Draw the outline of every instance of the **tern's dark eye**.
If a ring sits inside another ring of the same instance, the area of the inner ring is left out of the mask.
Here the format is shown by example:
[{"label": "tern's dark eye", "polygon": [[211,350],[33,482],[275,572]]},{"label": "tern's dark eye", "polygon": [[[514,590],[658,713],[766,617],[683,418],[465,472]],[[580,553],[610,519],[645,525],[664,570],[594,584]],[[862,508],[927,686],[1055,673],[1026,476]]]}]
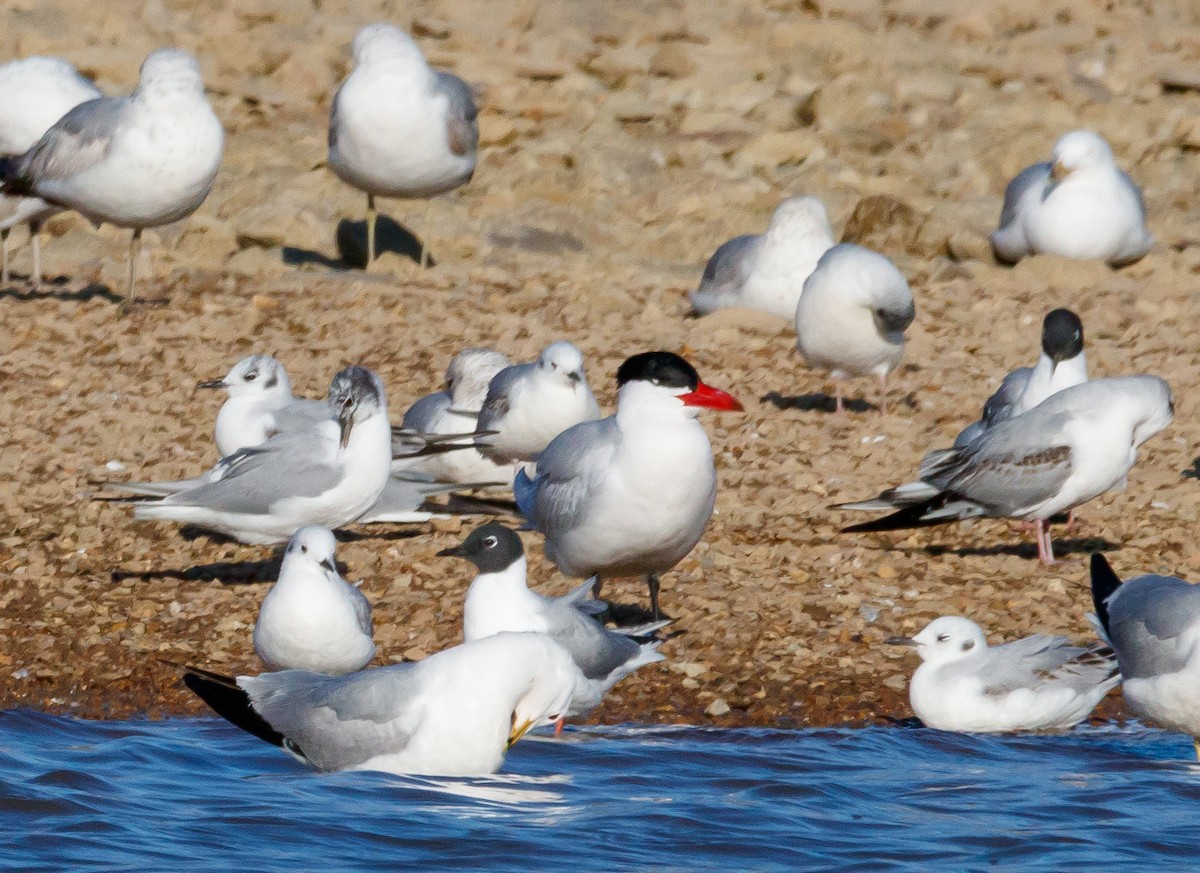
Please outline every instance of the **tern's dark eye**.
[{"label": "tern's dark eye", "polygon": [[945,633],[937,635],[937,642],[947,642],[949,639],[949,635]]},{"label": "tern's dark eye", "polygon": [[494,536],[489,536],[484,539],[484,547],[489,549],[498,546],[498,539]]}]

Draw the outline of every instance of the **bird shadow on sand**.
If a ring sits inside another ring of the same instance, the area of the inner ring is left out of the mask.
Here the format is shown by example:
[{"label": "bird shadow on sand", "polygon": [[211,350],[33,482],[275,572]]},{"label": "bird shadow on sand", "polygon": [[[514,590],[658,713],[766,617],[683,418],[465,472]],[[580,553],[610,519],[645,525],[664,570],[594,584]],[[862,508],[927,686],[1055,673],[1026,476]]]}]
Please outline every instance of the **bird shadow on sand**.
[{"label": "bird shadow on sand", "polygon": [[[44,280],[41,287],[36,290],[28,286],[24,287],[12,286],[0,289],[0,299],[7,299],[25,302],[40,300],[55,300],[61,302],[86,302],[99,298],[118,306],[124,298],[105,285],[93,282],[72,288],[68,277],[58,277],[52,280]],[[170,302],[167,298],[146,298],[138,297],[137,305],[148,305],[165,306]]]},{"label": "bird shadow on sand", "polygon": [[[1038,556],[1036,544],[1029,542],[1015,542],[988,546],[974,546],[954,547],[938,544],[910,547],[890,546],[887,550],[895,550],[910,554],[923,554],[932,557],[951,555],[959,557],[977,557],[1010,556],[1036,560]],[[1118,550],[1120,545],[1101,537],[1082,537],[1069,539],[1055,539],[1052,544],[1055,556],[1059,557],[1075,554],[1089,555],[1096,552],[1109,552]]]},{"label": "bird shadow on sand", "polygon": [[[282,259],[285,264],[292,266],[314,265],[337,271],[359,270],[367,268],[367,223],[365,219],[355,221],[344,219],[338,222],[335,234],[335,242],[339,257],[333,258],[319,252],[292,246],[283,246]],[[409,230],[388,216],[379,214],[376,223],[376,258],[387,251],[419,263],[421,255],[421,241]],[[428,261],[431,266],[436,263],[431,254]]]},{"label": "bird shadow on sand", "polygon": [[407,524],[402,526],[398,524],[393,527],[385,527],[385,523],[375,523],[365,530],[355,531],[340,529],[334,532],[336,540],[340,543],[351,543],[367,541],[403,541],[415,538],[429,533],[429,528],[424,525]]},{"label": "bird shadow on sand", "polygon": [[1182,471],[1182,477],[1187,479],[1200,480],[1200,458],[1195,458],[1192,462],[1192,466],[1188,469]]},{"label": "bird shadow on sand", "polygon": [[[836,411],[836,400],[832,396],[822,393],[789,396],[773,391],[766,394],[760,398],[761,402],[769,403],[781,410],[794,409],[807,412],[822,412],[833,415]],[[850,412],[859,413],[878,410],[877,406],[861,399],[855,399],[843,398],[845,409]]]},{"label": "bird shadow on sand", "polygon": [[120,582],[128,580],[147,581],[158,579],[172,579],[180,581],[218,582],[224,585],[240,585],[267,582],[275,582],[278,578],[283,555],[282,550],[270,558],[259,560],[232,562],[215,562],[180,568],[167,568],[138,571],[117,569],[111,572],[112,582]]}]

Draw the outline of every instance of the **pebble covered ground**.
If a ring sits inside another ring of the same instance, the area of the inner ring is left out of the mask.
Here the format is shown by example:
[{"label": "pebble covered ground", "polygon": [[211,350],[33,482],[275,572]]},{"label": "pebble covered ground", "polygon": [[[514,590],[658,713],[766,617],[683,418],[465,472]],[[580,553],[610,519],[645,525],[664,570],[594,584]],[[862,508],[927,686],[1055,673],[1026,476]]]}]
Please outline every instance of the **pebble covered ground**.
[{"label": "pebble covered ground", "polygon": [[[94,717],[201,712],[161,657],[230,672],[257,672],[250,631],[279,554],[134,521],[127,506],[94,501],[99,478],[179,478],[209,467],[218,398],[192,390],[252,350],[277,354],[302,394],[322,396],[335,369],[352,361],[381,372],[394,413],[437,385],[452,353],[485,343],[523,360],[564,336],[580,345],[602,406],[612,409],[615,367],[632,352],[662,347],[688,355],[708,382],[742,398],[745,414],[705,415],[720,469],[717,512],[702,543],[664,580],[663,603],[681,632],[662,647],[669,660],[626,679],[593,718],[609,721],[822,725],[908,717],[905,686],[914,656],[880,645],[942,613],[968,614],[999,640],[1041,631],[1089,639],[1087,553],[1102,548],[1120,573],[1165,572],[1199,578],[1196,289],[1200,276],[1200,12],[1193,2],[766,0],[607,3],[438,0],[401,5],[327,0],[115,1],[13,0],[0,9],[0,56],[65,55],[110,93],[130,88],[146,52],[173,43],[196,52],[229,141],[215,191],[191,220],[146,234],[146,304],[120,319],[108,288],[122,289],[128,234],[65,215],[51,221],[45,259],[55,283],[36,295],[18,283],[0,290],[0,446],[0,707],[27,706]],[[909,478],[927,449],[948,444],[1010,368],[1033,363],[1043,313],[1063,305],[1082,315],[1093,374],[1158,373],[1174,386],[1176,422],[1146,446],[1126,488],[1083,507],[1078,531],[1059,534],[1057,566],[1037,564],[1032,535],[1013,522],[987,520],[905,534],[839,535],[850,517],[827,507]],[[911,280],[918,311],[905,364],[893,377],[893,415],[880,419],[874,382],[852,382],[853,412],[843,421],[830,414],[829,384],[793,355],[793,328],[768,316],[731,311],[689,320],[685,296],[720,241],[764,228],[777,201],[800,192],[825,198],[838,233],[887,253]],[[431,205],[385,201],[384,243],[396,247],[367,272],[344,269],[360,245],[365,200],[324,169],[326,114],[356,28],[384,17],[412,29],[432,61],[465,77],[479,92],[483,149],[474,182]],[[987,245],[1007,179],[1047,155],[1059,134],[1082,126],[1100,131],[1145,193],[1157,248],[1125,270],[1036,256],[1011,269],[994,264]],[[423,656],[457,642],[469,565],[434,556],[474,526],[472,520],[346,532],[337,557],[374,603],[380,663]],[[537,589],[562,593],[572,585],[543,561],[537,535],[526,535]],[[420,272],[398,225],[429,239],[437,266]],[[632,580],[605,588],[621,602],[645,603],[644,585]]]}]

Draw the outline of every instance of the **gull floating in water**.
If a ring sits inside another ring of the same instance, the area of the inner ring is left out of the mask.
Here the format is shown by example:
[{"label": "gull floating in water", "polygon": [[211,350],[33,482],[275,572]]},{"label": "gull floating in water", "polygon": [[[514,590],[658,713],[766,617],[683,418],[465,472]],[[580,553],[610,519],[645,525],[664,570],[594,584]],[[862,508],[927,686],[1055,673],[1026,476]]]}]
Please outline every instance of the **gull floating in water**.
[{"label": "gull floating in water", "polygon": [[[429,199],[468,183],[474,173],[478,140],[477,112],[469,86],[455,75],[430,68],[416,42],[401,29],[383,22],[362,28],[353,40],[354,69],[335,95],[330,114],[328,167],[344,182],[368,194],[367,264],[375,259],[376,197]],[[428,265],[428,246],[421,242],[421,267]]]},{"label": "gull floating in water", "polygon": [[842,380],[848,376],[872,374],[879,379],[881,390],[881,412],[887,412],[887,376],[900,364],[905,346],[904,332],[915,318],[914,302],[906,279],[887,257],[854,244],[842,243],[825,252],[806,281],[794,314],[798,350],[809,366],[830,371],[835,384],[836,412],[843,413]]},{"label": "gull floating in water", "polygon": [[1121,680],[1111,651],[1098,645],[1087,648],[1071,646],[1065,638],[1036,635],[989,648],[981,627],[962,617],[940,617],[914,637],[893,637],[886,643],[914,647],[922,660],[910,683],[910,701],[916,716],[929,728],[962,732],[997,732],[1070,728],[1087,717],[1109,690]]},{"label": "gull floating in water", "polygon": [[503,370],[492,379],[478,419],[479,430],[495,432],[479,438],[477,444],[485,455],[500,464],[534,460],[556,436],[577,423],[599,419],[600,410],[586,379],[583,356],[579,349],[568,341],[558,341],[545,348],[536,362],[514,365]]},{"label": "gull floating in water", "polygon": [[740,402],[725,392],[702,383],[695,368],[677,354],[659,351],[630,356],[617,370],[618,396],[616,413],[608,418],[580,423],[556,436],[539,456],[533,479],[523,468],[514,479],[514,497],[531,527],[545,535],[545,554],[566,576],[606,578],[646,576],[654,620],[660,619],[658,574],[672,568],[694,548],[710,519],[715,503],[717,480],[711,445],[704,428],[695,420],[701,409],[742,410]]},{"label": "gull floating in water", "polygon": [[401,774],[454,775],[484,775],[498,771],[508,749],[533,727],[558,723],[577,700],[589,700],[594,692],[565,649],[544,634],[506,633],[447,649],[418,662],[396,664],[336,677],[296,670],[232,678],[189,667],[183,681],[214,710],[236,726],[291,753],[294,757],[323,771],[372,770]]},{"label": "gull floating in water", "polygon": [[720,308],[739,307],[756,309],[793,321],[805,281],[813,271],[819,258],[836,243],[824,205],[817,197],[794,197],[786,200],[777,207],[766,232],[760,235],[745,235],[732,238],[720,246],[707,262],[699,287],[689,298],[696,313],[707,314]]},{"label": "gull floating in water", "polygon": [[1175,577],[1143,575],[1122,583],[1104,557],[1097,553],[1091,557],[1091,580],[1093,599],[1101,635],[1115,650],[1121,673],[1125,700],[1133,711],[1169,729],[1184,732],[1193,738],[1196,754],[1200,759],[1200,587]]},{"label": "gull floating in water", "polygon": [[148,56],[142,66],[138,87],[130,97],[100,98],[81,103],[56,122],[38,142],[21,155],[0,160],[0,193],[36,196],[53,205],[78,211],[98,226],[105,222],[132,230],[128,293],[121,307],[124,312],[133,301],[142,230],[178,221],[193,213],[208,196],[222,159],[224,133],[205,96],[199,68],[192,55],[177,49],[161,49]]},{"label": "gull floating in water", "polygon": [[[545,633],[565,647],[586,678],[594,684],[596,701],[625,676],[643,666],[666,660],[658,651],[659,641],[640,642],[623,633],[608,630],[580,608],[592,586],[586,583],[564,597],[548,597],[529,590],[526,577],[527,565],[521,540],[514,531],[498,523],[489,523],[473,531],[460,545],[440,551],[437,555],[460,557],[471,561],[479,569],[466,594],[463,619],[464,640],[469,642],[502,633],[527,631]],[[669,622],[659,622],[652,630],[664,626]],[[568,714],[575,715],[584,710],[572,709]]]},{"label": "gull floating in water", "polygon": [[1095,132],[1080,130],[1063,135],[1055,145],[1051,162],[1035,164],[1023,170],[1007,186],[998,230],[990,237],[997,260],[1010,263],[1032,254],[1052,254],[1080,260],[1103,260],[1117,267],[1143,258],[1155,241],[1145,225],[1145,204],[1139,187],[1118,167],[1109,144]]},{"label": "gull floating in water", "polygon": [[959,434],[955,441],[955,448],[967,445],[990,427],[1028,411],[1058,391],[1084,382],[1088,379],[1082,322],[1076,314],[1067,309],[1056,309],[1047,314],[1044,320],[1041,341],[1042,353],[1034,367],[1023,367],[1006,374],[1000,387],[986,402],[980,420],[971,424]]},{"label": "gull floating in water", "polygon": [[[69,62],[58,58],[34,56],[0,66],[0,107],[0,155],[21,155],[29,149],[64,115],[80,103],[102,97],[101,92],[88,80],[82,77]],[[2,253],[0,264],[0,287],[9,283],[9,236],[13,227],[22,224],[29,225],[33,260],[32,283],[35,290],[40,288],[42,276],[39,233],[43,222],[61,210],[36,197],[0,195],[0,246]]]},{"label": "gull floating in water", "polygon": [[162,499],[135,502],[135,518],[192,524],[251,544],[268,544],[287,540],[301,527],[316,523],[333,529],[357,520],[377,503],[389,481],[392,456],[392,440],[383,385],[376,373],[354,365],[337,373],[329,388],[328,419],[310,428],[276,434],[257,447],[243,449],[223,460],[201,480],[186,480],[190,487],[173,491],[173,483],[134,483],[124,489],[166,494]]},{"label": "gull floating in water", "polygon": [[833,507],[852,510],[897,510],[884,518],[844,528],[844,532],[884,531],[939,524],[980,516],[1032,520],[1036,527],[1039,558],[1046,564],[1054,563],[1048,520],[1124,484],[1142,443],[1165,428],[1173,418],[1174,406],[1169,385],[1158,377],[1144,375],[1094,380],[1062,390],[1025,413],[995,426],[967,446],[930,452],[921,463],[920,480],[890,489],[871,500],[842,504]]},{"label": "gull floating in water", "polygon": [[339,575],[335,561],[336,539],[328,528],[313,525],[301,528],[293,536],[285,552],[277,581],[263,600],[253,632],[254,649],[268,671],[297,669],[332,675],[340,675],[360,670],[370,663],[376,651],[372,636],[371,607],[365,595]]}]

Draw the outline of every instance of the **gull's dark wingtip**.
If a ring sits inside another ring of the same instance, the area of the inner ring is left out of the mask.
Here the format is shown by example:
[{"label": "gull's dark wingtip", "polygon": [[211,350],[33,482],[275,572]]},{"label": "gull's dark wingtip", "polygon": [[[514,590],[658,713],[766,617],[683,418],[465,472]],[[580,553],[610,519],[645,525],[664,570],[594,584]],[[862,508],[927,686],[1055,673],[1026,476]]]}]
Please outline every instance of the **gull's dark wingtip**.
[{"label": "gull's dark wingtip", "polygon": [[1109,622],[1109,614],[1107,602],[1112,595],[1121,586],[1121,579],[1116,575],[1111,566],[1103,554],[1096,552],[1091,555],[1090,564],[1091,587],[1094,609],[1106,633],[1110,633]]},{"label": "gull's dark wingtip", "polygon": [[184,670],[183,680],[185,685],[204,701],[216,713],[237,727],[275,746],[284,747],[286,738],[274,728],[254,710],[248,694],[238,686],[235,679],[195,667],[173,664]]}]

